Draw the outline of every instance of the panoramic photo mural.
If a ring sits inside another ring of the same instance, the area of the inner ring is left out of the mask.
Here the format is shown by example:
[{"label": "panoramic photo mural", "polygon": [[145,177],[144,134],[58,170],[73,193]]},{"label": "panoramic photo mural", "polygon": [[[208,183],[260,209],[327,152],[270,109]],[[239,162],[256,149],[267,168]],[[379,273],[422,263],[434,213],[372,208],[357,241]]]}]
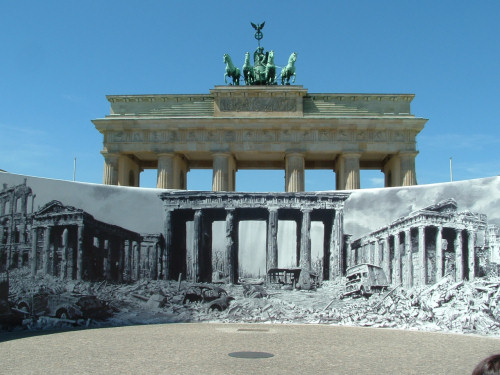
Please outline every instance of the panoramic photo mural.
[{"label": "panoramic photo mural", "polygon": [[77,326],[95,327],[168,322],[255,322],[336,324],[498,335],[500,324],[500,244],[500,177],[420,186],[358,190],[291,193],[254,193],[171,190],[121,187],[62,181],[0,173],[0,323],[3,329],[40,329]]}]

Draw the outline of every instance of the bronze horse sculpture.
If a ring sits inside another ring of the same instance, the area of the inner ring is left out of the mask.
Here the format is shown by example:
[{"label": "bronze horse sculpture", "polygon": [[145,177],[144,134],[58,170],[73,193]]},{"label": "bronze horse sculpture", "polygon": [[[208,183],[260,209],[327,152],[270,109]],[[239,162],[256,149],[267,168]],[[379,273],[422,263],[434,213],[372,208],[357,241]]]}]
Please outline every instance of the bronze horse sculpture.
[{"label": "bronze horse sculpture", "polygon": [[240,69],[233,64],[231,58],[228,54],[224,54],[223,57],[224,62],[226,65],[225,73],[224,78],[226,85],[227,83],[227,77],[233,78],[232,79],[232,85],[239,85],[240,75],[241,77]]},{"label": "bronze horse sculpture", "polygon": [[265,70],[265,75],[266,81],[264,82],[268,85],[272,85],[276,84],[276,67],[274,63],[274,51],[271,50],[269,53],[267,62]]},{"label": "bronze horse sculpture", "polygon": [[245,83],[245,85],[251,85],[254,83],[255,79],[254,69],[250,63],[250,53],[246,51],[245,56],[245,61],[243,67],[243,75]]},{"label": "bronze horse sculpture", "polygon": [[292,83],[294,83],[296,78],[295,67],[295,62],[297,57],[297,53],[293,52],[290,56],[288,62],[288,63],[281,71],[281,75],[282,85],[290,85],[290,79],[293,75],[293,79]]}]

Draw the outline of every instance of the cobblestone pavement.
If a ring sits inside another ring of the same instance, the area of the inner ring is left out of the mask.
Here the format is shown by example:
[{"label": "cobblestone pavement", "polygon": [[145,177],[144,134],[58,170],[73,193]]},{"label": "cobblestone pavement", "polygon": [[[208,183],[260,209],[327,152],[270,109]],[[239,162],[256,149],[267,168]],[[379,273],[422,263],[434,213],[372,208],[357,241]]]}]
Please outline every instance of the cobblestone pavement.
[{"label": "cobblestone pavement", "polygon": [[[418,332],[398,330],[316,325],[240,324],[191,323],[187,324],[165,324],[93,329],[60,332],[34,332],[20,331],[0,334],[0,373],[5,374],[85,374],[89,373],[110,374],[296,374],[427,374],[470,374],[475,364],[488,355],[500,352],[500,339],[468,335]],[[238,352],[247,357],[257,356],[261,353],[268,358],[238,358]]]}]

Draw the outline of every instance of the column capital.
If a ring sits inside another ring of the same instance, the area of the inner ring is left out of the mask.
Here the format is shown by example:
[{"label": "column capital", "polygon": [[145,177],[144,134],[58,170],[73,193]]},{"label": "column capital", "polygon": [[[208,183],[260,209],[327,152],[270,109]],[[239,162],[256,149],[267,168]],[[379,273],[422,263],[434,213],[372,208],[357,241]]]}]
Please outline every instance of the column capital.
[{"label": "column capital", "polygon": [[120,154],[118,153],[111,152],[105,151],[101,151],[101,153],[105,159],[106,162],[109,163],[118,163],[119,158]]},{"label": "column capital", "polygon": [[419,151],[414,150],[412,151],[401,151],[397,153],[397,157],[398,156],[402,158],[416,157],[419,153]]},{"label": "column capital", "polygon": [[157,154],[158,159],[161,158],[172,158],[176,155],[175,154],[173,151],[171,152],[166,151],[168,152],[161,152]]},{"label": "column capital", "polygon": [[360,158],[362,154],[361,152],[353,151],[343,151],[339,156],[339,157],[350,158]]}]

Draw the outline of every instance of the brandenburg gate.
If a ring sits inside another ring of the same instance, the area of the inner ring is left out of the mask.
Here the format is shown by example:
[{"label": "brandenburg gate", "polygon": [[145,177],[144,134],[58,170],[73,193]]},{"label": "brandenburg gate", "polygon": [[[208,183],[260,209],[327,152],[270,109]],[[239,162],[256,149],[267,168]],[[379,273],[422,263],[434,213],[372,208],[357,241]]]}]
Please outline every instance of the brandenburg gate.
[{"label": "brandenburg gate", "polygon": [[244,169],[285,169],[285,192],[301,192],[305,190],[305,169],[328,169],[335,173],[335,184],[332,173],[332,189],[347,190],[360,188],[360,169],[381,170],[385,175],[385,187],[413,185],[417,184],[415,168],[416,137],[428,120],[413,116],[410,109],[414,94],[360,94],[310,93],[301,85],[251,85],[241,86],[215,86],[209,94],[125,95],[106,96],[111,105],[111,113],[104,118],[92,120],[95,126],[103,135],[104,184],[131,186],[139,186],[139,173],[145,169],[157,169],[157,188],[186,190],[188,172],[192,169],[213,169],[212,191],[235,191],[237,171]]},{"label": "brandenburg gate", "polygon": [[[192,169],[213,169],[212,191],[235,191],[237,171],[243,169],[285,169],[285,192],[303,192],[305,188],[305,169],[327,169],[335,172],[337,190],[360,189],[360,169],[379,169],[385,174],[385,187],[415,185],[416,136],[423,128],[427,120],[413,116],[409,107],[414,94],[310,94],[302,85],[295,85],[297,52],[293,52],[279,74],[274,61],[274,50],[265,51],[261,44],[265,22],[258,24],[252,23],[258,45],[253,54],[253,66],[250,62],[250,53],[246,52],[241,70],[234,65],[228,53],[222,55],[226,66],[224,80],[230,79],[229,86],[215,86],[209,94],[165,95],[118,95],[106,96],[111,105],[110,115],[92,121],[104,138],[104,184],[138,186],[140,173],[145,169],[157,169],[157,188],[186,190],[187,186],[187,173]],[[240,86],[240,77],[244,78],[244,85]]]}]

